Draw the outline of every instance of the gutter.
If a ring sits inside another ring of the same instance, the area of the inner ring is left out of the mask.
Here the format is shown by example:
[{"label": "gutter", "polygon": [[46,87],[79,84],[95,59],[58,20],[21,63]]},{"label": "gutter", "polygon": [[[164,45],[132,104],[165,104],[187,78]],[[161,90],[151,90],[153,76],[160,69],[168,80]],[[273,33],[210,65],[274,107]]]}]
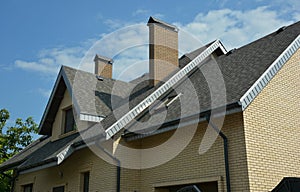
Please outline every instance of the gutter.
[{"label": "gutter", "polygon": [[121,176],[121,164],[120,160],[115,157],[99,144],[100,143],[96,141],[95,144],[98,147],[106,154],[112,159],[117,162],[117,170],[116,175],[117,179],[116,184],[116,192],[120,192],[121,182],[120,184]]},{"label": "gutter", "polygon": [[223,140],[224,150],[224,158],[225,164],[226,180],[226,184],[227,192],[231,192],[231,188],[230,175],[229,168],[228,151],[228,140],[225,134],[211,121],[210,120],[210,115],[206,116],[206,120],[211,127],[220,135]]},{"label": "gutter", "polygon": [[[206,116],[208,115],[210,116],[213,110],[215,114],[214,117],[223,116],[224,114],[223,109],[224,111],[224,106],[213,109],[211,109],[204,111],[200,112],[200,113],[181,118],[182,119],[169,120],[171,121],[166,122],[161,125],[155,125],[144,130],[146,131],[147,129],[152,130],[157,130],[154,132],[152,132],[148,134],[139,134],[132,132],[130,132],[130,127],[126,130],[123,132],[122,137],[127,141],[131,141],[155,135],[169,131],[179,128],[185,127],[189,125],[206,121]],[[241,105],[237,102],[232,102],[234,103],[227,104],[226,107],[226,115],[235,114],[233,113],[241,112],[242,110]],[[220,110],[220,114],[219,115],[218,110]],[[134,126],[134,124],[130,125],[130,126]]]},{"label": "gutter", "polygon": [[[38,163],[24,167],[20,169],[18,169],[19,174],[23,174],[35,171],[46,168],[54,166],[58,165],[57,164],[57,157],[53,157],[53,158],[48,159]],[[21,163],[20,167],[22,165]]]}]

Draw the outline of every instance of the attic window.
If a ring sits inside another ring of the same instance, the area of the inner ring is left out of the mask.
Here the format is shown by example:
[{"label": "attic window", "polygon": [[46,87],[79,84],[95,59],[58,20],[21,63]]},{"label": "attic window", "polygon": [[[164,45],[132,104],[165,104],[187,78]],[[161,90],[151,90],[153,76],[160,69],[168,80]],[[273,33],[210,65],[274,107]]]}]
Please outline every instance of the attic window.
[{"label": "attic window", "polygon": [[69,108],[64,111],[65,120],[64,118],[64,133],[67,133],[71,131],[75,130],[75,125],[76,127],[73,113],[73,111],[72,107]]}]

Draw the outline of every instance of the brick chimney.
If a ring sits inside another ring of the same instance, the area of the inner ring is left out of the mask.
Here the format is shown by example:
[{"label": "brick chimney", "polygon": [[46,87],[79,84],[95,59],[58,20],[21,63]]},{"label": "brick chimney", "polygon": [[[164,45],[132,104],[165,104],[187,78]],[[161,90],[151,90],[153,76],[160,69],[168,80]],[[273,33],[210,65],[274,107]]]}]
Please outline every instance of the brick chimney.
[{"label": "brick chimney", "polygon": [[112,68],[113,60],[109,58],[96,54],[95,59],[94,57],[95,67],[95,74],[100,76],[103,77],[108,78],[112,78]]},{"label": "brick chimney", "polygon": [[150,86],[154,86],[161,81],[177,68],[179,67],[178,56],[178,29],[176,26],[166,23],[155,18],[154,17],[150,17],[147,24],[149,28],[149,72]]}]

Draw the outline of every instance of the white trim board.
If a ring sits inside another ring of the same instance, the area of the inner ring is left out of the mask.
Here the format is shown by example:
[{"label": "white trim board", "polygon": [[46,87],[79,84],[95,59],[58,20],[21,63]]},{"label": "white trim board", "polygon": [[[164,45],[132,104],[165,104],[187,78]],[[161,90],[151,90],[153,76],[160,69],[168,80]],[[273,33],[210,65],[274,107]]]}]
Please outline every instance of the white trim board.
[{"label": "white trim board", "polygon": [[[119,119],[105,131],[107,141],[109,139],[117,133],[126,126],[130,122],[141,113],[150,106],[160,97],[175,85],[181,80],[191,71],[196,67],[201,64],[203,60],[207,58],[210,55],[217,49],[222,47],[221,41],[217,40],[214,42],[195,58],[184,67],[175,74],[162,85],[132,109]],[[224,48],[220,50],[224,51]],[[226,54],[226,52],[223,53]]]},{"label": "white trim board", "polygon": [[292,56],[300,47],[300,35],[298,35],[295,39],[281,54],[269,67],[259,78],[247,91],[240,99],[239,101],[242,107],[243,112],[244,111],[263,89],[271,80],[283,66]]}]

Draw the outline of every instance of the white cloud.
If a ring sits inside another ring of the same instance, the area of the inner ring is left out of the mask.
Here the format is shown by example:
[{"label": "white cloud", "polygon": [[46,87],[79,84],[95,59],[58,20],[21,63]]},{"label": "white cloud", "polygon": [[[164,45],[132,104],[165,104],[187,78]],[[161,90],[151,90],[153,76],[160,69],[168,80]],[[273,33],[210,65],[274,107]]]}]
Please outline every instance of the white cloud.
[{"label": "white cloud", "polygon": [[135,10],[132,14],[133,16],[144,15],[149,15],[150,11],[151,10],[143,9],[139,9]]},{"label": "white cloud", "polygon": [[111,29],[114,30],[120,28],[124,26],[124,22],[120,21],[122,20],[114,19],[106,19],[105,21],[104,19],[104,23]]},{"label": "white cloud", "polygon": [[293,13],[293,17],[296,21],[300,21],[300,13],[295,13],[294,15]]},{"label": "white cloud", "polygon": [[163,17],[164,19],[164,15],[160,13],[154,13],[153,11],[145,9],[139,9],[135,10],[132,14],[132,16],[138,17],[136,16],[141,17],[141,16],[143,17],[147,17],[151,16],[162,19]]},{"label": "white cloud", "polygon": [[52,90],[47,90],[40,88],[37,90],[38,92],[39,93],[46,98],[49,98]]},{"label": "white cloud", "polygon": [[61,65],[71,66],[76,68],[79,64],[86,50],[86,48],[82,47],[72,47],[68,48],[60,47],[61,48],[45,49],[40,51],[37,56],[37,60],[36,61],[32,61],[16,60],[15,62],[15,66],[22,69],[32,71],[38,72],[40,74],[44,76],[45,75],[51,76],[56,75]]},{"label": "white cloud", "polygon": [[[38,55],[36,61],[27,61],[19,60],[15,61],[15,66],[23,69],[35,71],[43,74],[56,74],[58,69],[61,64],[76,67],[81,63],[80,69],[93,72],[93,57],[97,54],[103,55],[114,59],[114,76],[123,80],[129,80],[148,71],[148,68],[144,61],[148,59],[148,29],[144,22],[134,24],[117,20],[106,20],[106,24],[112,27],[122,28],[109,34],[101,34],[98,41],[95,39],[89,39],[82,43],[76,47],[61,47],[42,50]],[[200,47],[204,44],[220,38],[228,49],[239,47],[273,31],[282,26],[290,24],[292,21],[280,18],[279,12],[266,7],[257,7],[257,8],[244,11],[234,10],[228,9],[212,10],[205,14],[201,13],[195,16],[194,20],[188,23],[174,23],[180,28],[179,37],[179,50],[181,54],[188,52]],[[150,11],[141,9],[134,12],[134,15],[148,13]],[[293,18],[300,18],[300,14],[295,13]],[[124,75],[125,70],[128,75]]]},{"label": "white cloud", "polygon": [[241,11],[226,9],[216,10],[210,11],[206,14],[201,13],[196,16],[193,22],[183,25],[181,23],[181,28],[186,31],[194,35],[202,42],[207,43],[214,40],[218,38],[225,42],[225,46],[228,46],[229,48],[238,47],[265,35],[271,32],[284,25],[289,25],[292,21],[284,20],[277,17],[277,12],[273,10],[270,10],[266,7],[260,7],[250,10],[245,11]]},{"label": "white cloud", "polygon": [[57,66],[51,65],[46,64],[41,62],[29,62],[20,60],[16,60],[15,63],[16,66],[23,69],[28,70],[30,70],[43,73],[44,74],[53,74],[57,72]]}]

